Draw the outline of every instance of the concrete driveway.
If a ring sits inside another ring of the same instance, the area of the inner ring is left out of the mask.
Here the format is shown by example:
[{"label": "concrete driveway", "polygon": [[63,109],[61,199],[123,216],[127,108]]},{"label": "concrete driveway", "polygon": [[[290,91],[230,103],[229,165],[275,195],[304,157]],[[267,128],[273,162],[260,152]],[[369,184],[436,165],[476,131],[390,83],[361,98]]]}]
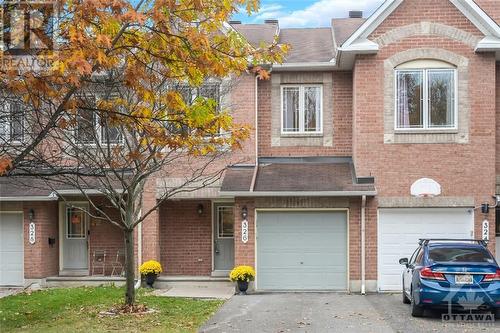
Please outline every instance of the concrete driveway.
[{"label": "concrete driveway", "polygon": [[244,296],[235,296],[222,306],[220,310],[201,328],[199,332],[272,332],[276,333],[287,332],[371,332],[375,333],[382,332],[500,332],[500,320],[493,325],[453,324],[441,322],[441,314],[437,312],[429,312],[425,318],[411,318],[409,306],[401,303],[401,294],[376,294],[364,296],[333,293],[270,293]]}]

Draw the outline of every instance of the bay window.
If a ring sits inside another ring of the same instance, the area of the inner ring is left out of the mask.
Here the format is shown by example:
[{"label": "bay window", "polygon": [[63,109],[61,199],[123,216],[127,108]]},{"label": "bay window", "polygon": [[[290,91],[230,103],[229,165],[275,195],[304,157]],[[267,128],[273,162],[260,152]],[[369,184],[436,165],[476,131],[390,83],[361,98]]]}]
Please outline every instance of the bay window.
[{"label": "bay window", "polygon": [[456,69],[452,68],[427,68],[425,69],[396,69],[396,129],[408,130],[415,129],[433,130],[446,129],[457,129],[457,81]]},{"label": "bay window", "polygon": [[283,85],[281,89],[282,131],[282,133],[304,133],[313,134],[322,132],[322,85]]}]

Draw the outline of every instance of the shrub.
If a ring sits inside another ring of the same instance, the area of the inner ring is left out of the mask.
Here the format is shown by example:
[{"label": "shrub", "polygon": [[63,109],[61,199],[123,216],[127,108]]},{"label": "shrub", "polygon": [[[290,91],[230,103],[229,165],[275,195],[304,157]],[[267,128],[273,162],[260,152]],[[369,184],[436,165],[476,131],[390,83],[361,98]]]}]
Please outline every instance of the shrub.
[{"label": "shrub", "polygon": [[237,266],[231,271],[230,276],[231,281],[244,281],[248,282],[254,280],[256,274],[253,268],[249,266]]},{"label": "shrub", "polygon": [[140,266],[140,271],[141,275],[154,274],[159,275],[162,271],[162,267],[160,263],[154,260],[150,260],[145,262]]}]

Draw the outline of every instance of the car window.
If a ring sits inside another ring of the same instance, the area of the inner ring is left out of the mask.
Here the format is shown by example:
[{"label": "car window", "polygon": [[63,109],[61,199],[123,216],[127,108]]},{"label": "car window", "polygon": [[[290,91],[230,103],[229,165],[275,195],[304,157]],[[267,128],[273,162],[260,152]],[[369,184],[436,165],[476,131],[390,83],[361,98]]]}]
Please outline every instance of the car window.
[{"label": "car window", "polygon": [[421,247],[420,247],[418,248],[417,248],[410,259],[409,264],[414,264],[416,259],[416,258],[421,251]]},{"label": "car window", "polygon": [[494,260],[490,253],[483,249],[479,248],[463,247],[458,246],[456,247],[442,247],[430,248],[429,253],[429,260],[435,262],[473,262],[494,263]]},{"label": "car window", "polygon": [[422,260],[424,252],[422,248],[418,253],[415,260],[415,264],[417,265],[422,264]]}]

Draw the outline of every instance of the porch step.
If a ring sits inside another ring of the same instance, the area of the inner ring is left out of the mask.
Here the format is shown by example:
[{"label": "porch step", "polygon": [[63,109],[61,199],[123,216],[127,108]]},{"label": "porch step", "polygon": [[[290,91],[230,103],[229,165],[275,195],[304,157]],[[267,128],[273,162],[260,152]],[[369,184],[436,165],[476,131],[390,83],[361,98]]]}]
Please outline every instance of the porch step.
[{"label": "porch step", "polygon": [[166,289],[174,287],[195,287],[199,288],[222,287],[234,287],[234,283],[230,281],[227,277],[221,277],[199,276],[160,276],[154,284],[155,288],[162,289]]}]

